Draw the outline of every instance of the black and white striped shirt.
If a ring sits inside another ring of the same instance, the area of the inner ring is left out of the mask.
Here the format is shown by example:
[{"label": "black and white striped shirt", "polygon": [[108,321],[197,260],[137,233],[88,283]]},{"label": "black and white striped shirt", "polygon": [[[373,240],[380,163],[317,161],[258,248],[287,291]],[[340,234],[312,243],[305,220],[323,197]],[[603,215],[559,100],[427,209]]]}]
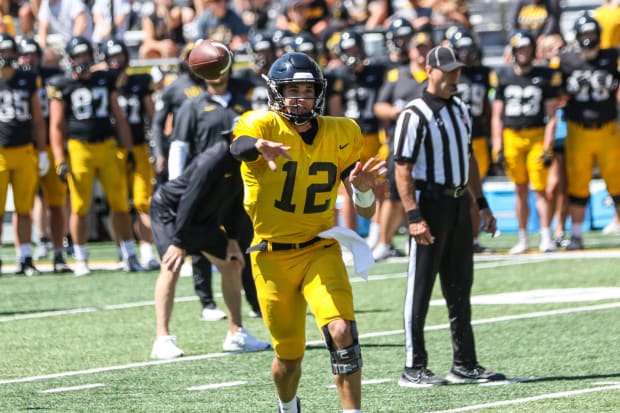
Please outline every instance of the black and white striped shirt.
[{"label": "black and white striped shirt", "polygon": [[442,99],[425,91],[423,97],[415,99],[409,102],[398,118],[394,134],[394,161],[414,163],[412,174],[414,179],[452,187],[465,186],[469,178],[469,159],[471,152],[471,141],[472,119],[466,105],[456,96],[448,100]]}]

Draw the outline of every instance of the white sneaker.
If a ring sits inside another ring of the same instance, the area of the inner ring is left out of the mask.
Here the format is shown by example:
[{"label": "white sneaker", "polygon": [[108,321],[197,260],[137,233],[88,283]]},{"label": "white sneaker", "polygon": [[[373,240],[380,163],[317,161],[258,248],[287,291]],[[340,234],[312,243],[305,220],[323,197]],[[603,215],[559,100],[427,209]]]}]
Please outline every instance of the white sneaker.
[{"label": "white sneaker", "polygon": [[48,254],[49,254],[49,250],[45,242],[40,242],[42,243],[37,244],[35,248],[34,255],[34,259],[36,260],[40,260],[46,258],[47,258]]},{"label": "white sneaker", "polygon": [[554,252],[556,251],[556,247],[554,242],[550,239],[542,240],[542,238],[539,244],[539,251],[543,253],[549,253]]},{"label": "white sneaker", "polygon": [[528,249],[527,240],[522,239],[518,241],[516,245],[515,245],[509,250],[509,254],[521,254],[527,251]]},{"label": "white sneaker", "polygon": [[177,358],[183,356],[184,352],[176,345],[176,336],[161,336],[156,338],[155,342],[154,342],[151,354],[151,358],[156,359],[164,360]]},{"label": "white sneaker", "polygon": [[383,260],[391,256],[391,252],[390,245],[379,243],[373,250],[372,252],[374,260],[377,261]]},{"label": "white sneaker", "polygon": [[246,328],[240,328],[236,333],[232,334],[229,331],[223,344],[223,350],[229,352],[249,352],[266,350],[271,348],[270,343],[259,340],[252,336]]},{"label": "white sneaker", "polygon": [[200,319],[204,321],[218,321],[226,318],[227,317],[226,313],[221,310],[217,308],[203,308],[201,312],[201,314]]},{"label": "white sneaker", "polygon": [[76,260],[74,268],[74,273],[76,277],[78,277],[88,275],[91,273],[90,269],[89,269],[87,261],[84,261]]},{"label": "white sneaker", "polygon": [[620,223],[618,223],[614,221],[612,221],[602,229],[602,234],[609,235],[619,235],[620,233]]}]

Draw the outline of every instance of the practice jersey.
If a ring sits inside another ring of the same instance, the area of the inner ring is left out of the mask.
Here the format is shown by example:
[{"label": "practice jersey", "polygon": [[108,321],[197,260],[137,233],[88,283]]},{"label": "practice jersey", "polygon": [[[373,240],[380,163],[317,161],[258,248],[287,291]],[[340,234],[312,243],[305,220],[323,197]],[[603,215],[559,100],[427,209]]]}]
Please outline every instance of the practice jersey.
[{"label": "practice jersey", "polygon": [[116,134],[111,121],[110,94],[115,91],[115,78],[108,72],[98,71],[93,73],[88,79],[75,79],[64,76],[57,76],[50,79],[47,88],[50,99],[63,100],[65,108],[65,118],[67,122],[67,132],[69,138],[87,142],[100,142]]},{"label": "practice jersey", "polygon": [[580,54],[573,52],[564,53],[560,57],[560,69],[564,75],[564,88],[569,97],[566,107],[566,116],[568,120],[588,125],[593,124],[601,124],[616,120],[617,114],[616,97],[620,75],[618,68],[618,51],[614,49],[605,49],[600,51],[597,57],[591,61],[586,61]]},{"label": "practice jersey", "polygon": [[234,121],[243,113],[250,109],[250,104],[243,95],[231,92],[231,99],[227,107],[224,107],[206,91],[198,96],[185,102],[176,115],[177,119],[171,138],[172,140],[186,142],[189,146],[187,164],[196,156],[218,141],[224,140],[228,141],[230,136],[221,134],[231,130],[234,125]]},{"label": "practice jersey", "polygon": [[458,93],[464,103],[469,107],[471,115],[473,119],[472,137],[486,137],[490,136],[490,110],[488,94],[490,87],[490,68],[483,66],[468,66],[462,68],[460,80],[458,86]]},{"label": "practice jersey", "polygon": [[354,73],[348,68],[342,68],[338,71],[330,72],[330,76],[334,76],[339,75],[344,83],[344,87],[342,93],[344,109],[344,116],[358,122],[363,134],[370,134],[379,132],[379,121],[374,113],[373,107],[377,100],[378,92],[383,82],[385,74],[385,67],[381,65],[372,64],[370,65],[365,65],[360,73]]},{"label": "practice jersey", "polygon": [[133,144],[138,145],[146,142],[146,120],[147,116],[144,104],[144,98],[153,93],[152,77],[148,74],[141,74],[136,73],[127,75],[120,84],[117,84],[119,93],[118,101],[119,105],[125,114],[131,130]]},{"label": "practice jersey", "polygon": [[544,127],[546,123],[545,100],[559,96],[562,82],[562,77],[560,71],[554,71],[546,67],[535,66],[528,74],[517,75],[513,66],[500,67],[491,74],[491,86],[496,89],[495,98],[504,101],[503,123],[505,127],[517,130],[528,128]]},{"label": "practice jersey", "polygon": [[32,143],[31,116],[31,98],[33,94],[37,93],[40,81],[35,73],[18,70],[16,70],[10,79],[0,79],[0,147],[6,147],[19,146]]},{"label": "practice jersey", "polygon": [[50,79],[63,73],[60,68],[56,68],[42,67],[39,71],[39,75],[41,79],[41,84],[38,91],[40,105],[41,105],[42,116],[43,116],[46,125],[49,125],[49,112],[50,114],[49,105],[49,97],[46,88],[47,88],[47,84]]},{"label": "practice jersey", "polygon": [[273,111],[250,111],[242,115],[234,130],[234,136],[250,136],[279,142],[291,148],[287,152],[292,159],[280,157],[276,159],[277,171],[272,171],[264,158],[260,156],[254,161],[242,163],[241,171],[245,186],[244,205],[253,223],[256,236],[261,239],[288,243],[308,241],[319,233],[332,227],[334,220],[334,210],[339,185],[344,173],[359,159],[363,141],[359,127],[353,120],[337,117],[317,116],[318,130],[312,144],[306,144],[288,120]]}]

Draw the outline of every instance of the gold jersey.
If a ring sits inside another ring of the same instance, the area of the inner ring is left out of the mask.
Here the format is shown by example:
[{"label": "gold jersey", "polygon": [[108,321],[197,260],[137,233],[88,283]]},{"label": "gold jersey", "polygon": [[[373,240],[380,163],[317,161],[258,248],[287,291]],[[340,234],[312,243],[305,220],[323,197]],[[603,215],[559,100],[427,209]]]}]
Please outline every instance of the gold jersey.
[{"label": "gold jersey", "polygon": [[267,111],[250,111],[242,115],[234,130],[234,136],[248,136],[282,143],[291,148],[288,152],[292,159],[281,157],[276,158],[277,171],[272,171],[263,157],[259,156],[255,161],[242,163],[241,171],[245,189],[244,204],[246,210],[253,222],[256,238],[275,242],[290,243],[298,243],[307,241],[313,238],[320,232],[333,226],[334,218],[334,208],[341,178],[344,171],[359,160],[363,141],[360,129],[356,122],[346,118],[318,116],[318,131],[311,145],[306,144],[290,122],[275,112]]}]

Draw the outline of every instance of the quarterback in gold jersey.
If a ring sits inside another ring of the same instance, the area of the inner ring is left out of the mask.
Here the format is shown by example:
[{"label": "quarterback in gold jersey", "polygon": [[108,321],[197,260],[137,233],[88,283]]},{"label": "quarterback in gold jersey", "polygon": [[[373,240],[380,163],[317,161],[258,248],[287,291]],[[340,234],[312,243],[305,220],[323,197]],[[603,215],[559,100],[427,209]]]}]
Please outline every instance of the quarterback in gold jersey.
[{"label": "quarterback in gold jersey", "polygon": [[325,80],[316,62],[303,53],[288,53],[276,60],[268,72],[269,111],[253,111],[243,114],[235,128],[231,153],[242,161],[241,171],[245,187],[245,207],[254,224],[255,236],[250,250],[253,273],[264,321],[271,334],[275,355],[272,367],[272,375],[279,397],[280,411],[298,412],[299,402],[296,393],[301,374],[301,363],[305,348],[305,307],[310,307],[330,353],[332,370],[343,408],[351,412],[361,412],[361,375],[362,359],[355,319],[351,287],[338,242],[318,236],[332,227],[338,187],[341,181],[353,199],[357,212],[366,217],[371,217],[375,211],[373,187],[384,179],[386,162],[371,158],[363,165],[359,162],[363,139],[360,128],[350,119],[321,116],[325,98]]}]

